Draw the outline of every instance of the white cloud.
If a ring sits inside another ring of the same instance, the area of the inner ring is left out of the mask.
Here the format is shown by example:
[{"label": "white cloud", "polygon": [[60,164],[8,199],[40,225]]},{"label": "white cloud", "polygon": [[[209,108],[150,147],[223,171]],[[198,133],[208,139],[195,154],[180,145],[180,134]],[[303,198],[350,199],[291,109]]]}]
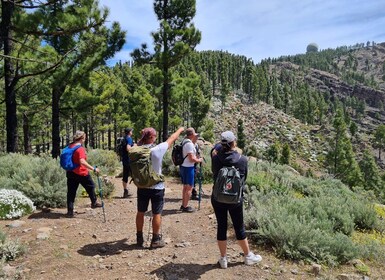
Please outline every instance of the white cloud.
[{"label": "white cloud", "polygon": [[[385,32],[382,31],[385,25],[385,1],[381,0],[305,0],[301,1],[291,0],[252,1],[246,0],[197,0],[197,13],[194,19],[195,26],[202,32],[202,42],[197,46],[197,50],[222,50],[252,58],[255,62],[259,62],[263,58],[304,53],[308,44],[315,41],[321,49],[330,48],[369,41],[385,42]],[[117,56],[123,59],[129,59],[129,53],[133,48],[140,47],[141,42],[152,46],[152,39],[149,33],[159,28],[153,9],[153,0],[100,0],[100,4],[110,7],[110,20],[119,21],[123,29],[127,31],[127,43],[124,51],[120,52]]]}]

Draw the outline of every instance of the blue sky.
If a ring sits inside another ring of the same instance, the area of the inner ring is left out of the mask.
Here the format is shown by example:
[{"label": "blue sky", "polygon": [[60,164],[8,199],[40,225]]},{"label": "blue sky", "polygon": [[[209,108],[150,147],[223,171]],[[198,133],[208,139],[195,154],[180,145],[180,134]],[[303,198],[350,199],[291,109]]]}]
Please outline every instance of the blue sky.
[{"label": "blue sky", "polygon": [[[260,59],[305,53],[308,43],[316,43],[320,49],[335,48],[339,46],[370,42],[385,43],[385,0],[268,0],[263,1],[241,0],[197,0],[197,11],[194,21],[195,26],[203,33],[201,43],[197,46],[196,50],[220,50],[245,56],[253,59],[255,63],[259,63]],[[109,8],[110,12],[109,21],[118,21],[123,29],[127,32],[126,43],[123,49],[108,63],[113,65],[118,60],[126,61],[130,59],[130,52],[135,48],[140,47],[141,43],[147,43],[152,51],[152,39],[149,32],[156,31],[159,25],[156,19],[153,9],[153,0],[99,0],[100,5]]]}]

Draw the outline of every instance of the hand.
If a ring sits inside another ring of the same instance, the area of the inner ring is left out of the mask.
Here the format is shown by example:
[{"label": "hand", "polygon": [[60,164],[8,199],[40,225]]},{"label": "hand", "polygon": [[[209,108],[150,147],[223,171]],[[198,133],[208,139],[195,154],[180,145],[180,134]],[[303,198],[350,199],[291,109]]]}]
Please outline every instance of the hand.
[{"label": "hand", "polygon": [[99,168],[95,166],[93,169],[93,171],[97,174],[99,174],[100,170]]}]

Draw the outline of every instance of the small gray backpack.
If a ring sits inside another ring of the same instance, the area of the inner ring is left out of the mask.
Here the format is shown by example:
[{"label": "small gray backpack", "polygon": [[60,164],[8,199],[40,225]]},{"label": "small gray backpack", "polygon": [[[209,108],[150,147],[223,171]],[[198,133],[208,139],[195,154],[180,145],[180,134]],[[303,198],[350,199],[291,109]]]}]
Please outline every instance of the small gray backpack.
[{"label": "small gray backpack", "polygon": [[242,178],[241,178],[239,170],[232,166],[231,167],[225,166],[220,169],[216,180],[214,184],[213,191],[213,198],[217,201],[221,203],[230,204],[236,204],[240,202],[242,198],[243,188],[244,183]]}]

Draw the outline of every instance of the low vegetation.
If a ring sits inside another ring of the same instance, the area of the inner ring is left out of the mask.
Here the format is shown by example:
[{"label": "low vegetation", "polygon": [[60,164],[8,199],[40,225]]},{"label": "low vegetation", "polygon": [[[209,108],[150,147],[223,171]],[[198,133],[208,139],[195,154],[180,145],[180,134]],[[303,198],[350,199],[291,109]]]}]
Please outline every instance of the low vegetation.
[{"label": "low vegetation", "polygon": [[[341,264],[356,258],[367,258],[381,260],[385,260],[385,248],[383,242],[384,221],[378,218],[374,205],[363,196],[352,191],[345,185],[338,180],[328,178],[316,179],[302,177],[288,167],[260,162],[258,164],[250,166],[250,175],[247,182],[248,186],[246,221],[247,226],[253,234],[253,240],[273,247],[278,256],[291,259],[335,265]],[[373,238],[363,238],[369,235]],[[362,238],[357,238],[358,234]]]}]

